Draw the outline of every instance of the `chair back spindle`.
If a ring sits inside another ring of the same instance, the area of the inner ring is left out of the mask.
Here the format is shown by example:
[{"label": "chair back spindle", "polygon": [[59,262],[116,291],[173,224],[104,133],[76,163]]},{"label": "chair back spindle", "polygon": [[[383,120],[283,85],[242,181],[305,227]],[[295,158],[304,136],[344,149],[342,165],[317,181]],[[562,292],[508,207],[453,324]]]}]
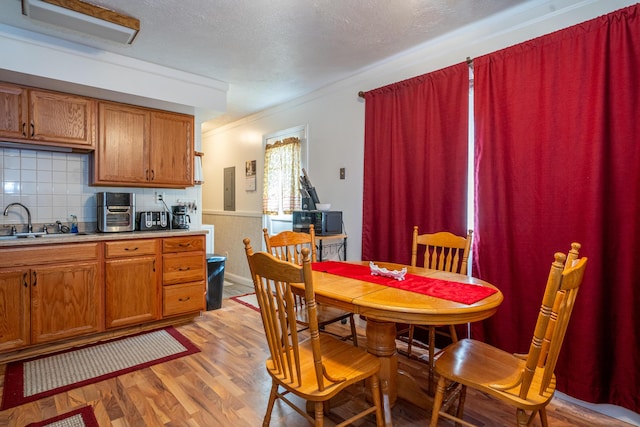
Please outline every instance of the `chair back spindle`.
[{"label": "chair back spindle", "polygon": [[461,236],[457,236],[449,232],[441,232],[430,234],[424,234],[420,235],[418,232],[418,226],[414,226],[412,243],[411,262],[411,266],[417,266],[418,254],[419,246],[424,247],[423,260],[423,266],[427,268],[450,272],[454,273],[467,274],[467,270],[468,258],[472,240],[472,235],[473,231],[469,230],[466,237]]},{"label": "chair back spindle", "polygon": [[266,228],[263,229],[264,239],[266,247],[266,251],[283,261],[287,261],[298,265],[302,265],[302,259],[301,250],[305,247],[310,250],[311,258],[311,262],[316,262],[317,258],[317,252],[315,238],[315,232],[313,224],[310,224],[309,233],[304,233],[289,231],[284,231],[272,236],[270,236]]}]

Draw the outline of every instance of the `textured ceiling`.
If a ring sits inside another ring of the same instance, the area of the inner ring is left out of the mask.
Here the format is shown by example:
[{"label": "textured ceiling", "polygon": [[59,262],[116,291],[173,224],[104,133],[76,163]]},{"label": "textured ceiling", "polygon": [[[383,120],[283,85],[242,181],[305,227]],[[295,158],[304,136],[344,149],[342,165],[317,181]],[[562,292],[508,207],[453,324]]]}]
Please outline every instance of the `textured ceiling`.
[{"label": "textured ceiling", "polygon": [[219,125],[305,94],[351,75],[368,66],[478,20],[529,0],[307,0],[90,0],[95,4],[138,18],[141,23],[141,31],[132,45],[122,45],[96,39],[33,21],[21,14],[20,0],[0,0],[0,23],[66,39],[156,64],[223,81],[229,84],[227,113],[213,121]]}]

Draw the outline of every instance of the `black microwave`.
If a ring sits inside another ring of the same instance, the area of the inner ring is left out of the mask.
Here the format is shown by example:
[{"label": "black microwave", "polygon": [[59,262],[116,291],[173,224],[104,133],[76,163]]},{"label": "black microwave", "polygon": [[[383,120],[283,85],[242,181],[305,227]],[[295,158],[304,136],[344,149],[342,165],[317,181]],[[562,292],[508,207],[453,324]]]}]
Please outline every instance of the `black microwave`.
[{"label": "black microwave", "polygon": [[329,235],[342,234],[342,227],[343,223],[342,218],[342,211],[293,211],[292,218],[292,227],[294,232],[309,232],[309,226],[313,223],[315,234],[320,236]]}]

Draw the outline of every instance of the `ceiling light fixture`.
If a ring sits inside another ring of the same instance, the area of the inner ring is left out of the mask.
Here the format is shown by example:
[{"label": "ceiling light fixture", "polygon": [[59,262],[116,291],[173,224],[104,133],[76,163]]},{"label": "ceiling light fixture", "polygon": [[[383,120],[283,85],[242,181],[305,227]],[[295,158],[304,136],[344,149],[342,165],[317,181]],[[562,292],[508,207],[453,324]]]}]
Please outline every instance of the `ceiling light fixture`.
[{"label": "ceiling light fixture", "polygon": [[32,19],[101,38],[125,44],[131,44],[139,31],[141,22],[135,18],[121,14],[111,10],[79,0],[22,0],[22,13]]}]

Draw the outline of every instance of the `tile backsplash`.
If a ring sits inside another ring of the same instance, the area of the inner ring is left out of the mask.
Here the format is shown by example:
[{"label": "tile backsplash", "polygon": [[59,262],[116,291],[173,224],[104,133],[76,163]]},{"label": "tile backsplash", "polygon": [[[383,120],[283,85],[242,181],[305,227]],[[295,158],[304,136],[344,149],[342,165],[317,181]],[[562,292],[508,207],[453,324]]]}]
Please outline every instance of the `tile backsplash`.
[{"label": "tile backsplash", "polygon": [[[164,205],[155,202],[155,191],[162,191],[167,207],[180,203],[195,204],[195,211],[191,212],[192,221],[200,216],[201,192],[198,186],[182,190],[120,187],[89,187],[89,154],[41,151],[0,147],[0,182],[2,189],[0,196],[0,209],[4,210],[9,203],[20,202],[30,210],[35,231],[41,231],[35,225],[54,223],[58,220],[69,226],[72,214],[77,216],[82,229],[94,230],[97,219],[96,199],[95,193],[106,191],[123,192],[132,192],[136,194],[136,211],[151,210],[164,210]],[[0,224],[5,225],[14,224],[27,224],[27,214],[21,207],[11,207],[7,216],[0,215]],[[6,234],[10,231],[2,227],[0,234]]]}]

